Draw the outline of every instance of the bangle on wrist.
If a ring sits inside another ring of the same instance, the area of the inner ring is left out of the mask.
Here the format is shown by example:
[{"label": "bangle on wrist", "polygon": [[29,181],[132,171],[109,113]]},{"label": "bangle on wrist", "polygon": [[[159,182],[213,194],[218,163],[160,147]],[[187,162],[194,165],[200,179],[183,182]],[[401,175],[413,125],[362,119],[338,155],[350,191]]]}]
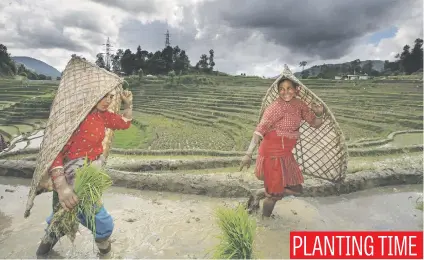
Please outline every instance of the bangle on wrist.
[{"label": "bangle on wrist", "polygon": [[59,169],[61,170],[53,170],[50,175],[51,175],[51,178],[53,182],[56,178],[57,178],[61,176],[64,176],[65,174],[63,170],[64,169]]},{"label": "bangle on wrist", "polygon": [[318,119],[322,119],[324,115],[324,113],[322,113],[319,115],[315,114],[316,118]]},{"label": "bangle on wrist", "polygon": [[51,176],[51,180],[54,182],[58,177],[63,176],[64,176],[64,173],[60,173],[60,174],[53,175]]}]

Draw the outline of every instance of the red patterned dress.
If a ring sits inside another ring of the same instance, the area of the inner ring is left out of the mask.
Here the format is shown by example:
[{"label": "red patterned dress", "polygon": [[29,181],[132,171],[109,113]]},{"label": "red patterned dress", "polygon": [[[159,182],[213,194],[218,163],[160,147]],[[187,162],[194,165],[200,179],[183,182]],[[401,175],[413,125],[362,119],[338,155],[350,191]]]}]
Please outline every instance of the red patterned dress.
[{"label": "red patterned dress", "polygon": [[51,166],[50,170],[57,168],[62,168],[64,164],[64,159],[71,160],[79,158],[86,157],[91,161],[96,160],[103,152],[103,148],[102,143],[105,137],[105,132],[106,128],[117,130],[127,129],[131,126],[131,121],[120,115],[106,111],[104,112],[93,112],[88,115],[71,137],[62,150],[57,156]]},{"label": "red patterned dress", "polygon": [[308,107],[306,103],[294,97],[291,101],[287,102],[279,98],[266,108],[266,109],[260,122],[254,132],[264,138],[259,147],[255,170],[257,178],[264,181],[265,190],[268,196],[280,199],[283,197],[284,189],[289,186],[299,185],[303,183],[304,179],[299,166],[296,161],[293,154],[293,150],[299,137],[299,130],[302,120],[312,125],[316,117],[313,111]]}]

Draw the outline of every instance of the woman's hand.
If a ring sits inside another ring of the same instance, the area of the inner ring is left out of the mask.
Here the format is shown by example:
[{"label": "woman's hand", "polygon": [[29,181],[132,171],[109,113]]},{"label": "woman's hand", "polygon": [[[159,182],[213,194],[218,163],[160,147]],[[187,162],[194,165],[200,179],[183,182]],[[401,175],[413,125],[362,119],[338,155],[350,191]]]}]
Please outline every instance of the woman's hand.
[{"label": "woman's hand", "polygon": [[121,99],[123,103],[127,106],[131,106],[132,105],[133,97],[132,92],[127,90],[125,90],[119,95],[121,95]]},{"label": "woman's hand", "polygon": [[321,105],[323,104],[312,104],[311,107],[312,111],[316,114],[314,115],[321,116],[323,114],[324,110],[323,106]]},{"label": "woman's hand", "polygon": [[247,154],[242,158],[242,160],[240,164],[240,170],[241,172],[243,168],[246,167],[246,169],[250,169],[249,168],[251,164],[251,159],[252,161],[251,155]]},{"label": "woman's hand", "polygon": [[73,209],[78,203],[78,198],[76,194],[74,192],[72,188],[67,182],[63,169],[62,168],[60,169],[56,169],[51,172],[52,181],[55,189],[58,194],[59,200],[59,202],[63,208],[67,211],[69,211]]}]

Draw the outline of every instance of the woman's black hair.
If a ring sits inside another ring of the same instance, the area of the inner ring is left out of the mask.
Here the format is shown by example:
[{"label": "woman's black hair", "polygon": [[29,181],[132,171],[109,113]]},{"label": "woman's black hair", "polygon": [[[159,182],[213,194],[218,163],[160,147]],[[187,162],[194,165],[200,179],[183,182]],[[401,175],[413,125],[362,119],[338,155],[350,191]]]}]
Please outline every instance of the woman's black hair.
[{"label": "woman's black hair", "polygon": [[285,81],[288,80],[286,81],[290,81],[295,89],[298,87],[298,84],[297,84],[293,81],[287,78],[281,78],[277,83],[278,91],[282,90],[281,89],[280,85]]}]

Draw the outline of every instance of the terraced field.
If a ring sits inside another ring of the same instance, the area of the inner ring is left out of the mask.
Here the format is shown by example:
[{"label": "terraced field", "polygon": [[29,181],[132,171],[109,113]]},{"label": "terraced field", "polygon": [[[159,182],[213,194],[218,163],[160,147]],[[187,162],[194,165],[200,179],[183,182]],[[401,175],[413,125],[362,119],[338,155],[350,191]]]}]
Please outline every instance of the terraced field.
[{"label": "terraced field", "polygon": [[58,82],[54,81],[48,82],[41,82],[33,81],[25,82],[14,80],[0,79],[0,110],[1,114],[0,121],[0,133],[4,135],[8,139],[24,134],[32,132],[43,127],[48,117],[54,91],[57,89]]},{"label": "terraced field", "polygon": [[[184,76],[176,80],[182,85],[169,87],[169,82],[164,77],[153,80],[128,79],[129,85],[134,95],[134,124],[128,131],[116,131],[110,164],[119,168],[125,163],[134,171],[181,170],[202,173],[212,169],[217,172],[235,171],[235,168],[248,145],[257,122],[262,97],[273,80],[254,77],[202,76]],[[423,89],[422,81],[408,80],[373,80],[365,81],[303,80],[304,84],[320,96],[333,112],[346,136],[350,152],[349,171],[354,172],[364,169],[384,167],[392,167],[406,163],[422,164]],[[27,132],[42,128],[48,116],[49,108],[58,82],[39,84],[32,82],[27,87],[16,81],[0,81],[1,90],[0,110],[3,116],[0,120],[0,131],[9,138]],[[155,161],[161,161],[160,166],[150,167],[145,166]],[[417,130],[411,133],[403,132],[390,136],[393,131]],[[168,162],[173,160],[179,161],[176,165]]]},{"label": "terraced field", "polygon": [[[145,85],[131,89],[135,93],[134,108],[137,112],[136,117],[145,127],[145,135],[149,141],[142,144],[138,148],[165,149],[208,149],[241,151],[247,148],[253,130],[256,125],[262,97],[272,81],[255,78],[251,80],[243,78],[242,82],[238,79],[225,83],[215,85],[169,89],[161,88],[158,83]],[[417,88],[417,83],[385,83],[361,82],[356,84],[348,82],[326,81],[310,81],[306,80],[303,82],[324,100],[336,116],[345,134],[349,144],[356,144],[385,138],[390,132],[413,129],[422,129],[423,116],[422,111],[422,88]]]}]

